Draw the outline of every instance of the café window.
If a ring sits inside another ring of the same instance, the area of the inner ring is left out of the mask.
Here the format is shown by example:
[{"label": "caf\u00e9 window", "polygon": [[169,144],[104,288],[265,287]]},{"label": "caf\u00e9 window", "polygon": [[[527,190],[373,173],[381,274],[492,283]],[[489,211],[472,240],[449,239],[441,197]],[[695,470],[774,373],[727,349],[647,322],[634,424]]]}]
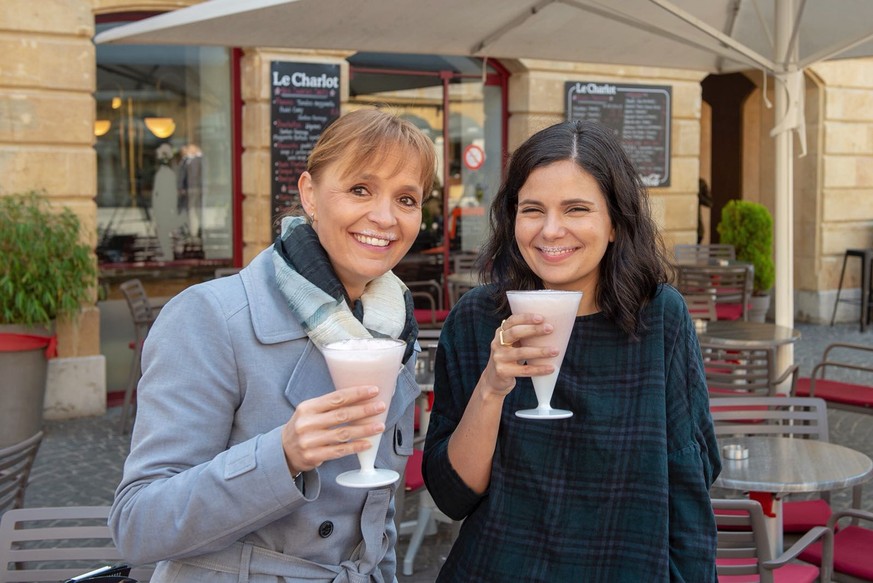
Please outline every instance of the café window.
[{"label": "caf\u00e9 window", "polygon": [[504,124],[507,73],[495,63],[475,58],[433,55],[408,55],[362,52],[349,57],[350,72],[348,109],[385,105],[413,123],[433,140],[437,153],[437,185],[423,208],[423,219],[419,235],[409,254],[394,270],[405,281],[432,280],[443,284],[443,277],[455,270],[454,258],[476,255],[487,237],[487,209],[499,186],[505,149]]},{"label": "caf\u00e9 window", "polygon": [[[212,270],[233,261],[232,226],[233,222],[231,56],[228,49],[211,47],[121,45],[97,45],[96,50],[96,99],[95,144],[97,156],[98,258],[102,272],[147,266],[157,273],[182,266]],[[98,33],[121,23],[97,24]]]}]

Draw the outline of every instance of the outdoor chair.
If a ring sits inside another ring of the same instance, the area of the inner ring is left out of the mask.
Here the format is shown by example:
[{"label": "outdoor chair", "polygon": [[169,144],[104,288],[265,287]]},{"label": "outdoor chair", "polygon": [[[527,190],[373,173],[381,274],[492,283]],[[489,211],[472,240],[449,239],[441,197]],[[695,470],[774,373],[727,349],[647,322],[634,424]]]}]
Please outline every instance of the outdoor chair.
[{"label": "outdoor chair", "polygon": [[450,308],[454,306],[462,295],[474,287],[478,286],[480,282],[476,266],[478,255],[473,252],[457,252],[452,254],[452,262],[453,272],[447,277],[448,307]]},{"label": "outdoor chair", "polygon": [[[444,310],[442,288],[436,280],[404,282],[410,290],[414,300],[418,300],[414,312],[414,316],[420,328],[440,328],[448,315],[449,310]],[[427,307],[422,308],[422,304]]]},{"label": "outdoor chair", "polygon": [[136,337],[130,344],[133,353],[127,385],[125,390],[120,422],[120,430],[123,434],[127,432],[130,419],[135,415],[136,406],[135,395],[136,388],[142,373],[141,362],[143,345],[150,329],[156,318],[158,310],[153,308],[140,279],[133,279],[124,282],[119,286],[125,298],[131,315]]},{"label": "outdoor chair", "polygon": [[[433,403],[433,391],[422,392],[421,402],[416,408],[416,436],[414,440],[415,448],[406,465],[403,491],[396,502],[398,536],[410,534],[410,540],[403,556],[402,571],[405,576],[413,575],[415,557],[426,535],[436,534],[439,523],[453,524],[457,535],[457,523],[440,511],[426,489],[422,472],[423,453],[421,449],[428,429],[429,413]],[[431,343],[423,347],[419,359],[422,369],[417,369],[416,376],[432,383],[436,346]],[[416,518],[407,521],[403,520],[404,504],[409,500],[415,500],[417,504]]]},{"label": "outdoor chair", "polygon": [[10,509],[23,507],[25,493],[29,478],[30,472],[43,437],[43,432],[39,431],[34,435],[21,442],[0,449],[0,513]]},{"label": "outdoor chair", "polygon": [[689,313],[694,320],[714,321],[718,319],[717,314],[715,301],[711,294],[689,294],[683,296],[687,305]]},{"label": "outdoor chair", "polygon": [[426,535],[436,534],[439,523],[451,524],[455,530],[455,537],[460,523],[455,522],[441,511],[438,508],[425,487],[421,468],[423,457],[422,451],[416,448],[407,462],[405,485],[406,495],[416,495],[418,506],[415,520],[399,522],[398,535],[411,534],[410,539],[403,558],[402,571],[404,575],[409,576],[413,574],[415,557]]},{"label": "outdoor chair", "polygon": [[[873,413],[873,345],[866,345],[840,342],[828,345],[824,352],[822,360],[815,365],[809,378],[799,378],[797,384],[797,395],[802,396],[818,397],[826,400],[831,407],[869,414]],[[828,373],[833,372],[857,371],[858,380],[853,382],[839,381],[828,378]]]},{"label": "outdoor chair", "polygon": [[464,293],[480,285],[482,282],[478,273],[473,271],[463,271],[450,274],[447,278],[448,304],[449,309],[453,307]]},{"label": "outdoor chair", "polygon": [[[114,544],[107,523],[109,506],[75,506],[68,507],[24,508],[9,510],[0,517],[0,583],[27,582],[49,582],[56,583],[103,566],[125,563]],[[140,582],[148,581],[154,569],[152,565],[132,570],[130,576]]]},{"label": "outdoor chair", "polygon": [[456,252],[451,255],[453,270],[456,273],[474,271],[476,267],[476,261],[479,254],[473,252],[460,251],[462,252]]},{"label": "outdoor chair", "polygon": [[[801,439],[812,439],[829,442],[827,403],[822,399],[803,397],[735,397],[731,398],[710,398],[710,409],[717,438],[736,436],[756,436],[793,437]],[[832,515],[829,492],[823,492],[819,497],[803,500],[784,500],[783,505],[783,532],[792,535],[805,532],[816,526],[825,526]],[[862,486],[858,485],[853,488],[852,507],[861,507]]]},{"label": "outdoor chair", "polygon": [[700,339],[700,346],[703,358],[706,381],[711,397],[721,397],[777,396],[782,384],[788,381],[787,396],[794,396],[798,370],[798,365],[791,365],[777,375],[776,368],[776,351],[771,348],[763,348],[743,347],[734,342],[723,342]]},{"label": "outdoor chair", "polygon": [[749,266],[743,265],[722,266],[718,265],[679,265],[677,287],[683,295],[711,295],[715,301],[718,320],[748,320],[749,305],[751,300],[753,277]]},{"label": "outdoor chair", "polygon": [[[716,567],[719,583],[810,583],[814,581],[829,583],[832,571],[834,538],[832,530],[824,526],[814,527],[778,557],[772,557],[762,507],[757,501],[745,499],[713,499],[712,504],[717,526],[717,544]],[[822,560],[818,566],[794,562],[800,553],[818,540],[822,542]]]},{"label": "outdoor chair", "polygon": [[674,253],[677,264],[701,264],[706,265],[712,260],[726,259],[727,260],[736,260],[735,246],[727,244],[678,244],[674,246]]},{"label": "outdoor chair", "polygon": [[[834,513],[828,523],[828,527],[835,532],[833,539],[833,570],[832,581],[844,583],[861,583],[873,581],[873,561],[871,555],[873,548],[873,513],[855,509],[851,509]],[[815,543],[800,554],[800,559],[817,565],[821,564],[824,551],[820,543]],[[844,527],[839,527],[839,521],[846,518],[852,518],[855,522],[859,520],[871,527],[854,524]]]}]

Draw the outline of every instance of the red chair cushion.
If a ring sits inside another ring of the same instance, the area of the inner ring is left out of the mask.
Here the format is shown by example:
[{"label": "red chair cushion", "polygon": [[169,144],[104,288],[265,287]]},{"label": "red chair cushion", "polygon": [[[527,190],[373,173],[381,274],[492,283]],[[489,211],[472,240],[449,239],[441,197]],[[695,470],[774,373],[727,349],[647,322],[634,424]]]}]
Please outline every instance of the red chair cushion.
[{"label": "red chair cushion", "polygon": [[414,491],[423,487],[424,483],[422,471],[423,451],[414,449],[412,454],[407,461],[405,476],[405,490],[408,492]]},{"label": "red chair cushion", "polygon": [[[811,583],[818,580],[819,573],[819,569],[811,565],[789,564],[777,569],[773,572],[776,583]],[[718,575],[718,583],[757,583],[761,580],[758,575]],[[716,565],[733,565],[754,564],[754,559],[732,559],[720,558],[716,560]]]},{"label": "red chair cushion", "polygon": [[[828,380],[816,379],[814,396],[829,401],[862,407],[873,408],[873,387]],[[796,396],[810,397],[811,378],[798,378],[796,385]]]},{"label": "red chair cushion", "polygon": [[[834,571],[850,575],[868,581],[873,581],[873,561],[869,560],[873,548],[873,530],[857,526],[849,526],[839,530],[834,537]],[[811,563],[820,564],[822,553],[822,543],[818,542],[810,546],[799,555],[800,559]]]},{"label": "red chair cushion", "polygon": [[743,315],[742,303],[718,303],[716,306],[716,314],[718,320],[741,320]]},{"label": "red chair cushion", "polygon": [[[717,516],[748,516],[748,512],[744,510],[718,509],[713,512]],[[718,526],[719,530],[734,531],[746,531],[750,530],[750,526],[730,525],[725,525],[723,524]],[[729,562],[725,564],[736,559],[724,559]]]},{"label": "red chair cushion", "polygon": [[[753,415],[755,410],[766,411],[768,407],[765,405],[760,406],[756,405],[750,406],[723,406],[711,407],[711,411],[725,411],[730,412],[732,411],[747,412]],[[711,397],[728,397],[737,395],[737,391],[717,388],[709,388],[708,391]],[[731,419],[723,422],[729,424],[740,424],[761,423],[764,419],[755,417],[743,418]],[[788,396],[783,394],[778,394],[775,396]]]},{"label": "red chair cushion", "polygon": [[414,309],[414,316],[418,324],[426,324],[441,323],[445,321],[450,311],[448,310]]},{"label": "red chair cushion", "polygon": [[787,501],[783,503],[783,532],[796,533],[804,533],[816,526],[825,526],[832,513],[831,508],[825,500],[821,499],[816,499],[812,500]]}]

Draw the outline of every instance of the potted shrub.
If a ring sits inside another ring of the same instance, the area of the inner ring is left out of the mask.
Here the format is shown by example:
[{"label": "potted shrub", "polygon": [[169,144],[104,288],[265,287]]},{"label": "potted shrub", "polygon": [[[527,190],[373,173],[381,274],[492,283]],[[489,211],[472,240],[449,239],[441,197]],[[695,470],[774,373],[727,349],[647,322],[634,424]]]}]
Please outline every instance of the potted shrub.
[{"label": "potted shrub", "polygon": [[752,307],[748,318],[753,321],[764,321],[770,302],[770,292],[775,280],[775,270],[772,257],[773,219],[767,207],[758,203],[741,200],[731,200],[722,208],[721,219],[717,227],[721,242],[735,246],[737,260],[751,263],[754,267],[754,276],[752,296]]},{"label": "potted shrub", "polygon": [[75,317],[83,302],[92,302],[96,279],[96,269],[90,247],[82,242],[80,220],[71,210],[54,208],[42,197],[34,193],[0,196],[0,385],[2,389],[3,406],[0,410],[0,448],[25,439],[41,428],[47,366],[47,357],[53,356],[55,341],[52,330],[55,319]]}]

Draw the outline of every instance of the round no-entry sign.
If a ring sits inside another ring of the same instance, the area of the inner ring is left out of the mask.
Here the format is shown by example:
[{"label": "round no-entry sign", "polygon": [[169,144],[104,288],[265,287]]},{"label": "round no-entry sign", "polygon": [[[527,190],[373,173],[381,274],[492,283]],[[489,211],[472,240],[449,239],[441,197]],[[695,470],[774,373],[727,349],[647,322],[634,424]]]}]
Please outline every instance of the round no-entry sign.
[{"label": "round no-entry sign", "polygon": [[482,148],[474,144],[470,144],[463,150],[463,161],[466,167],[471,170],[477,170],[482,167],[485,159],[485,154]]}]

